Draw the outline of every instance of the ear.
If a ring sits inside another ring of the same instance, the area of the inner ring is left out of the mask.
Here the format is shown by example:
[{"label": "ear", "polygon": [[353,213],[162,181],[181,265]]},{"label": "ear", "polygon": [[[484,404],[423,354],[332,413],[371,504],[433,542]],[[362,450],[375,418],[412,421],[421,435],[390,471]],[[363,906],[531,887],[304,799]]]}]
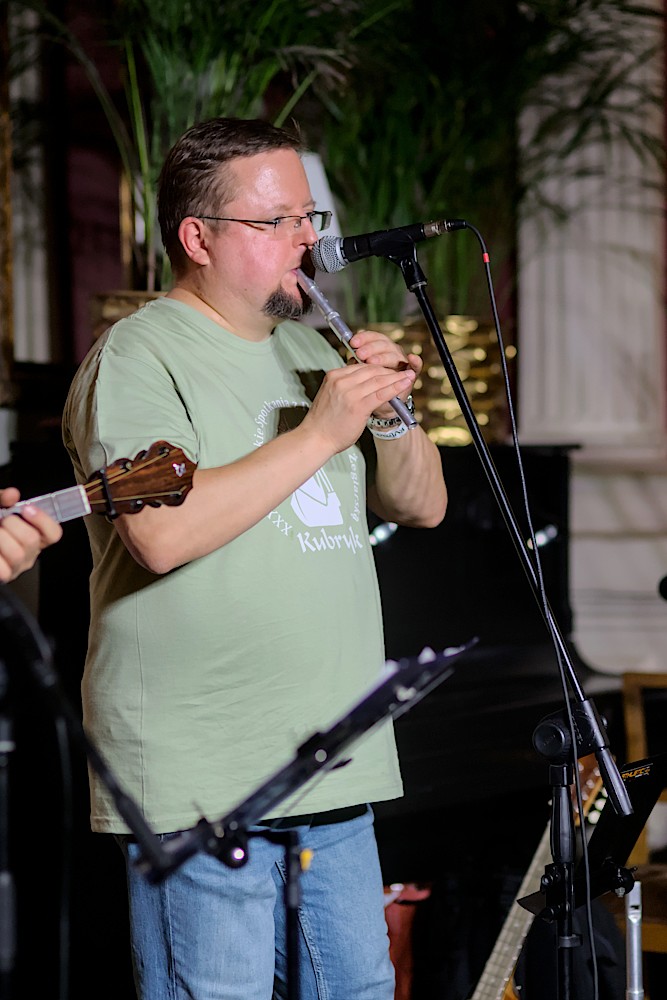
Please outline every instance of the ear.
[{"label": "ear", "polygon": [[186,217],[181,222],[178,229],[178,237],[186,255],[196,264],[203,265],[209,263],[209,255],[207,243],[207,234],[206,227],[203,221],[195,217]]}]

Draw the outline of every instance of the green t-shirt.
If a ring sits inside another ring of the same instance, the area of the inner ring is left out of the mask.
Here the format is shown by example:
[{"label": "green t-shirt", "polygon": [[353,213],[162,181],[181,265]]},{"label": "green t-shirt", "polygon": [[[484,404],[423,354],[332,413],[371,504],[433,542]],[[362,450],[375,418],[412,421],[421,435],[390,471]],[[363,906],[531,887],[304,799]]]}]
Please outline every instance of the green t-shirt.
[{"label": "green t-shirt", "polygon": [[[329,726],[377,682],[384,659],[379,595],[365,517],[365,463],[357,446],[335,457],[259,523],[220,549],[160,577],[143,569],[132,559],[113,527],[97,514],[86,518],[93,556],[89,649],[83,678],[84,724],[125,790],[134,798],[156,831],[167,832],[192,826],[203,813],[212,819],[226,814],[289,760],[306,737]],[[298,323],[283,323],[261,344],[238,338],[181,302],[160,298],[114,326],[94,347],[75,376],[64,414],[64,436],[79,482],[119,457],[131,457],[161,438],[182,449],[201,469],[227,465],[275,437],[285,417],[302,415],[310,400],[304,387],[342,361],[319,334]],[[307,813],[398,797],[401,785],[391,723],[382,725],[351,750],[352,762],[331,772],[273,813]],[[93,773],[91,779],[93,830],[118,832],[125,830],[104,787]]]}]

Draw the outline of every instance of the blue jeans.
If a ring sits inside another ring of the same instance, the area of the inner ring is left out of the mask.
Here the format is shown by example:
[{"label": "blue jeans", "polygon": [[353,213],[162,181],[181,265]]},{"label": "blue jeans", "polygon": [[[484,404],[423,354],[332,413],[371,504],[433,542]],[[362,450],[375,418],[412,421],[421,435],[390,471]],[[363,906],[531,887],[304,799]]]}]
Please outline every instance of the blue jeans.
[{"label": "blue jeans", "polygon": [[[260,836],[249,839],[249,860],[242,868],[232,869],[210,855],[198,853],[159,886],[150,885],[130,864],[139,854],[135,843],[119,837],[127,861],[132,945],[137,991],[141,1000],[275,1000],[286,997],[286,927],[284,902],[285,864],[284,847]],[[382,882],[373,828],[373,815],[370,807],[363,816],[327,825],[297,825],[301,848],[314,852],[310,868],[300,876],[299,937],[300,1000],[394,1000],[394,973],[389,957]]]}]

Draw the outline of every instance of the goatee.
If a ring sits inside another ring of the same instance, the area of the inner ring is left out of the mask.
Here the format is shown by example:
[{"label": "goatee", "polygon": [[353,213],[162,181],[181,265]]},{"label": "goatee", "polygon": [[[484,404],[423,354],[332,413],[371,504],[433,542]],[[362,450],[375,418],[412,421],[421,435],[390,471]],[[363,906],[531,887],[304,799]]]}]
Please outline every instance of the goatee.
[{"label": "goatee", "polygon": [[297,320],[311,311],[312,303],[309,297],[299,288],[299,299],[289,294],[282,289],[278,289],[270,295],[265,304],[263,311],[269,317],[281,320]]}]

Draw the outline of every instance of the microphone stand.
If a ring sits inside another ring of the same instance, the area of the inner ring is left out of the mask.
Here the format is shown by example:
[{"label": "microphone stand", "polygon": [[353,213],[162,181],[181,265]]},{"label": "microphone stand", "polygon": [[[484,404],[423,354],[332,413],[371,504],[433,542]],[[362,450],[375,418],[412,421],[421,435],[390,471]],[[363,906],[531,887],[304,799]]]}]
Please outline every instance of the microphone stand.
[{"label": "microphone stand", "polygon": [[407,288],[416,298],[437,349],[471,435],[474,446],[555,645],[572,694],[568,710],[569,726],[559,725],[552,718],[538,725],[533,738],[536,749],[553,762],[549,768],[553,802],[551,840],[554,861],[545,874],[542,885],[558,900],[552,908],[558,927],[558,954],[559,1000],[569,1000],[573,965],[572,949],[581,943],[573,932],[574,894],[574,820],[567,788],[572,779],[572,766],[564,763],[566,755],[575,751],[568,733],[573,727],[576,731],[577,756],[594,753],[610,800],[617,814],[628,816],[634,811],[610,749],[604,723],[592,700],[586,698],[573,664],[567,644],[546,598],[541,591],[536,569],[474,414],[426,290],[427,279],[417,259],[414,241],[410,247],[396,247],[396,251],[384,254],[400,268]]}]

